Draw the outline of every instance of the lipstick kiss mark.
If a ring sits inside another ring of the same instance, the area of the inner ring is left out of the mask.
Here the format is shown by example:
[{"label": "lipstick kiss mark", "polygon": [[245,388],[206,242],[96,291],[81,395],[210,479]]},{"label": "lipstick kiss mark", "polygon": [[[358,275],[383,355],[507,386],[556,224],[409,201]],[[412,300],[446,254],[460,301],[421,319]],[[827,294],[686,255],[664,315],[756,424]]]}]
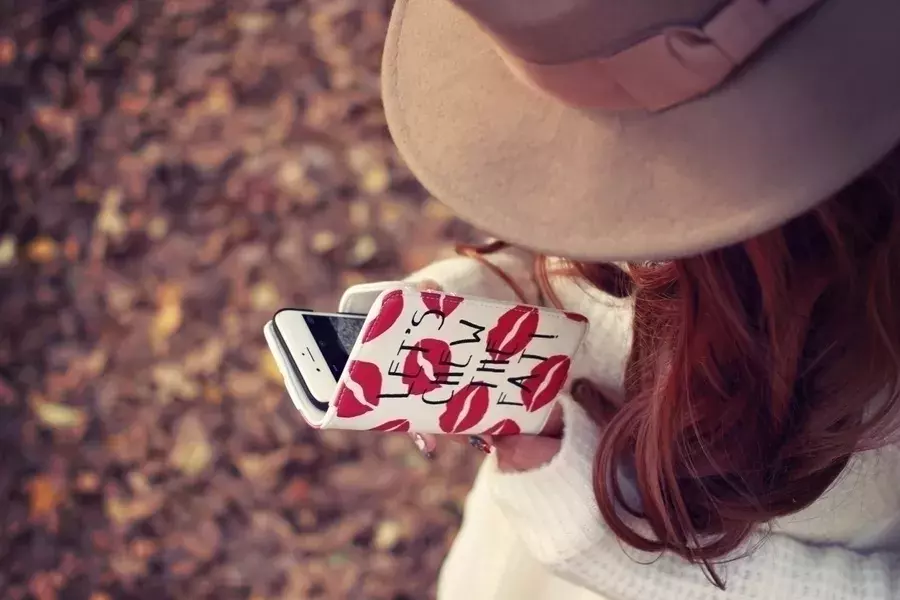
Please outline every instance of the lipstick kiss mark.
[{"label": "lipstick kiss mark", "polygon": [[442,313],[445,317],[450,315],[463,301],[461,297],[433,292],[422,292],[421,295],[423,302],[429,311],[436,311]]},{"label": "lipstick kiss mark", "polygon": [[410,428],[410,422],[405,419],[397,419],[395,420],[391,420],[371,429],[372,431],[395,432],[408,432]]},{"label": "lipstick kiss mark", "polygon": [[449,363],[452,359],[450,345],[446,342],[438,339],[426,338],[416,343],[417,350],[409,350],[404,363],[402,382],[408,386],[410,395],[422,395],[438,388],[448,382],[451,366],[441,364],[441,362]]},{"label": "lipstick kiss mark", "polygon": [[367,343],[377,338],[391,328],[400,316],[403,310],[404,303],[402,292],[399,290],[388,294],[383,298],[381,306],[375,319],[368,326],[362,339],[362,343]]},{"label": "lipstick kiss mark", "polygon": [[342,418],[355,418],[375,409],[379,403],[379,396],[381,392],[382,380],[381,373],[376,365],[362,361],[353,361],[349,367],[348,377],[345,379],[337,398],[337,415]]},{"label": "lipstick kiss mark", "polygon": [[445,410],[439,418],[439,426],[444,433],[455,434],[462,433],[476,426],[486,414],[489,406],[489,388],[470,384],[462,388],[452,396],[446,406]]},{"label": "lipstick kiss mark", "polygon": [[487,341],[487,348],[494,360],[505,360],[525,350],[537,330],[539,317],[537,308],[522,306],[517,306],[502,315],[495,326],[489,331]]},{"label": "lipstick kiss mark", "polygon": [[504,436],[517,435],[521,433],[521,429],[517,423],[511,419],[504,419],[488,429],[485,433],[490,435],[499,436]]},{"label": "lipstick kiss mark", "polygon": [[570,320],[582,323],[587,323],[588,319],[584,316],[580,314],[572,312],[565,312],[565,316]]},{"label": "lipstick kiss mark", "polygon": [[559,393],[567,379],[570,365],[570,359],[562,355],[557,355],[549,358],[536,365],[531,372],[527,385],[522,389],[522,399],[527,412],[536,412],[551,402]]}]

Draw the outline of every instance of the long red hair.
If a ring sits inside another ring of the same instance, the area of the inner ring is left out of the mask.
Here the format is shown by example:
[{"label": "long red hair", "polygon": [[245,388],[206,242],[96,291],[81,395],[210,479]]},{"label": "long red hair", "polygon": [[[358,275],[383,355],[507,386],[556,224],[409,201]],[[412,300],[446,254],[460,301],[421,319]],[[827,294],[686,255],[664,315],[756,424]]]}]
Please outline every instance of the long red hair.
[{"label": "long red hair", "polygon": [[[841,473],[853,453],[885,442],[896,427],[900,365],[900,150],[825,203],[780,228],[727,248],[662,263],[630,263],[625,270],[609,263],[568,263],[562,270],[539,258],[537,272],[549,299],[554,300],[549,278],[560,275],[579,277],[612,295],[634,299],[633,343],[626,370],[624,401],[611,402],[594,392],[580,398],[605,430],[596,457],[595,494],[605,521],[622,541],[643,551],[670,551],[703,566],[713,581],[723,588],[712,564],[731,556],[761,527],[775,518],[801,510],[819,498]],[[621,466],[633,472],[642,506],[629,506],[615,476]]]}]

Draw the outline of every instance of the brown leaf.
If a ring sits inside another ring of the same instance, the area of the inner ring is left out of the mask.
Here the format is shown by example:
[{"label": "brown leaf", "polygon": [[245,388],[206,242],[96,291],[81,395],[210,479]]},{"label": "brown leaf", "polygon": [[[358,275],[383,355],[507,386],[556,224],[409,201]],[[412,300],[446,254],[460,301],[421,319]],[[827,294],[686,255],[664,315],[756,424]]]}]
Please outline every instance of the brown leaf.
[{"label": "brown leaf", "polygon": [[196,399],[202,390],[199,383],[191,378],[182,364],[170,363],[156,364],[153,370],[153,380],[156,386],[157,400],[163,404],[167,404],[176,398],[188,400]]},{"label": "brown leaf", "polygon": [[0,37],[0,65],[5,66],[10,64],[15,60],[17,53],[17,48],[14,40],[8,37]]},{"label": "brown leaf", "polygon": [[255,400],[259,398],[265,390],[266,386],[265,379],[258,374],[253,372],[241,371],[232,371],[227,374],[225,383],[228,393],[238,398]]},{"label": "brown leaf", "polygon": [[243,476],[250,480],[255,486],[267,491],[272,489],[276,484],[281,471],[289,456],[290,448],[284,448],[268,454],[241,454],[236,459],[237,465]]},{"label": "brown leaf", "polygon": [[26,253],[30,260],[37,263],[48,263],[54,260],[58,254],[58,245],[56,241],[49,237],[45,236],[40,236],[36,238],[27,246]]},{"label": "brown leaf", "polygon": [[225,351],[225,345],[223,339],[214,337],[207,340],[203,345],[189,353],[184,362],[184,372],[191,374],[200,374],[209,375],[215,373],[221,367],[223,358]]},{"label": "brown leaf", "polygon": [[30,518],[39,521],[43,521],[48,517],[56,513],[58,507],[64,498],[64,492],[57,479],[44,473],[41,473],[33,477],[29,484],[29,512]]}]

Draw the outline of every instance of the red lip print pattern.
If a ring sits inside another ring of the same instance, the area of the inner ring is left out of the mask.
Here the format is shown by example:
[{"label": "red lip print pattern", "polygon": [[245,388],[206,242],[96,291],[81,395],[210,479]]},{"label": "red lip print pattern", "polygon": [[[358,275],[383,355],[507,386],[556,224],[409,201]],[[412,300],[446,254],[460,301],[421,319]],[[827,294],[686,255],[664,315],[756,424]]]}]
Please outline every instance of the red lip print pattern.
[{"label": "red lip print pattern", "polygon": [[402,291],[396,291],[388,294],[384,297],[377,316],[368,326],[362,339],[362,343],[367,343],[377,338],[391,328],[400,316],[403,310],[404,302]]},{"label": "red lip print pattern", "polygon": [[433,292],[422,292],[421,297],[423,302],[429,311],[437,311],[443,314],[445,317],[450,315],[462,302],[463,298],[446,294],[442,294]]},{"label": "red lip print pattern", "polygon": [[489,435],[498,436],[506,436],[517,435],[521,433],[521,429],[517,423],[511,419],[504,419],[484,432]]},{"label": "red lip print pattern", "polygon": [[467,385],[454,394],[446,406],[445,410],[439,418],[439,425],[442,431],[449,434],[457,434],[462,433],[476,426],[485,415],[488,409],[490,396],[488,387]]},{"label": "red lip print pattern", "polygon": [[414,395],[422,395],[438,388],[446,383],[451,367],[439,364],[443,361],[448,363],[452,360],[450,347],[448,343],[442,340],[427,338],[420,341],[415,345],[423,349],[409,351],[404,363],[403,373],[415,375],[402,377],[403,383],[409,386],[409,394]]},{"label": "red lip print pattern", "polygon": [[337,415],[342,418],[355,418],[373,410],[378,406],[382,383],[382,377],[378,367],[374,364],[362,361],[354,361],[349,365],[349,370],[336,401]]},{"label": "red lip print pattern", "polygon": [[519,306],[510,310],[500,317],[496,325],[489,331],[487,339],[487,350],[495,361],[505,360],[525,350],[528,344],[537,331],[539,318],[538,309],[533,307]]},{"label": "red lip print pattern", "polygon": [[551,402],[559,393],[567,379],[570,365],[570,360],[567,356],[557,355],[544,360],[533,369],[527,385],[522,391],[522,400],[528,412],[536,412]]},{"label": "red lip print pattern", "polygon": [[376,427],[372,428],[372,431],[393,432],[408,432],[410,429],[410,422],[405,419],[398,419],[386,422]]}]

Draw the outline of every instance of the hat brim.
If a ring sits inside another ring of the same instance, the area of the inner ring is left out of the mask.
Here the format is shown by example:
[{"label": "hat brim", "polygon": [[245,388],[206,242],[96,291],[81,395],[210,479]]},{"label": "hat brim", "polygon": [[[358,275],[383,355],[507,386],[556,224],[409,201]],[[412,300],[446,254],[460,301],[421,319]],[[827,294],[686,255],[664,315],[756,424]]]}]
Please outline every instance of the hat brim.
[{"label": "hat brim", "polygon": [[430,192],[472,224],[504,240],[550,254],[586,260],[641,260],[689,255],[743,240],[779,225],[824,200],[887,154],[900,138],[900,3],[895,0],[830,0],[763,50],[760,56],[715,93],[661,113],[615,112],[569,108],[516,80],[479,26],[448,0],[396,0],[382,64],[384,103],[391,133],[406,162]]}]

